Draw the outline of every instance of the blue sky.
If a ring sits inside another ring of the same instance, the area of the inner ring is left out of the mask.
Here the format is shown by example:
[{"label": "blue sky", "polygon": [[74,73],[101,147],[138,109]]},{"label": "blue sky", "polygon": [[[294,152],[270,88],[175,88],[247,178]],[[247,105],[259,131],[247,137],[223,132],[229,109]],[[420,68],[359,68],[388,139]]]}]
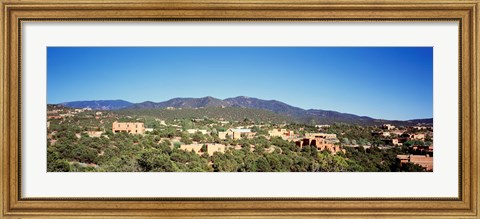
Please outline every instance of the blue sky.
[{"label": "blue sky", "polygon": [[429,47],[47,47],[47,102],[52,104],[71,101],[88,100],[106,100],[121,99],[135,103],[146,101],[160,102],[177,97],[198,97],[211,96],[222,99],[239,96],[246,96],[269,100],[273,99],[306,109],[318,109],[331,110],[376,118],[404,120],[422,118],[431,118],[433,114],[433,48]]}]

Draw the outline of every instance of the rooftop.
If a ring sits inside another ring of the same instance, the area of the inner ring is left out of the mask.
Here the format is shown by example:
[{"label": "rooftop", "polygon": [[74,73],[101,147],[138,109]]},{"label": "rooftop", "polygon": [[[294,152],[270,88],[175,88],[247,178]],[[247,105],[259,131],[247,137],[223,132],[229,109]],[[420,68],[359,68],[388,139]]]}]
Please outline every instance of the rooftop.
[{"label": "rooftop", "polygon": [[241,132],[242,133],[251,132],[251,129],[242,129],[238,128],[236,129],[232,129],[233,132]]}]

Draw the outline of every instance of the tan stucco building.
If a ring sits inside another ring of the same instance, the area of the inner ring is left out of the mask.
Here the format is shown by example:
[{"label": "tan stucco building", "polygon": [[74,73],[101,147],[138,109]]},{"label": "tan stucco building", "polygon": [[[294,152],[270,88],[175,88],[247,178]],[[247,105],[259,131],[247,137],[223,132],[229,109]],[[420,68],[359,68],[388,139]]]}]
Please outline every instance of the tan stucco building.
[{"label": "tan stucco building", "polygon": [[125,132],[135,134],[143,134],[145,131],[144,123],[136,122],[119,122],[115,121],[112,125],[112,132],[116,133],[121,132]]},{"label": "tan stucco building", "polygon": [[410,134],[410,135],[409,137],[414,140],[424,140],[425,138],[425,134],[421,133],[417,134]]},{"label": "tan stucco building", "polygon": [[[215,152],[224,153],[226,148],[226,145],[220,144],[211,143],[207,143],[207,144],[197,144],[181,145],[180,148],[182,150],[189,151],[193,151],[198,154],[200,155],[204,153],[206,153],[210,156],[212,156]],[[206,149],[206,151],[202,151],[202,147],[205,145]]]},{"label": "tan stucco building", "polygon": [[333,153],[338,153],[336,152],[343,151],[345,154],[345,149],[341,149],[341,147],[330,143],[327,143],[326,139],[319,137],[313,137],[315,138],[307,137],[304,138],[295,142],[297,146],[301,147],[302,148],[309,145],[314,146],[319,150],[321,151],[323,150],[327,150]]},{"label": "tan stucco building", "polygon": [[280,137],[285,140],[288,139],[290,139],[294,137],[294,131],[289,130],[285,129],[275,129],[268,131],[269,136],[272,137]]},{"label": "tan stucco building", "polygon": [[325,139],[326,143],[331,143],[329,144],[338,143],[339,141],[336,134],[320,133],[306,133],[305,136],[305,138],[312,138],[312,139],[316,138],[320,138]]},{"label": "tan stucco building", "polygon": [[233,139],[239,139],[243,137],[249,138],[253,138],[254,137],[256,133],[251,131],[250,129],[237,128],[233,129],[231,128],[224,132],[219,132],[218,135],[221,140],[228,138],[226,137],[228,136]]}]

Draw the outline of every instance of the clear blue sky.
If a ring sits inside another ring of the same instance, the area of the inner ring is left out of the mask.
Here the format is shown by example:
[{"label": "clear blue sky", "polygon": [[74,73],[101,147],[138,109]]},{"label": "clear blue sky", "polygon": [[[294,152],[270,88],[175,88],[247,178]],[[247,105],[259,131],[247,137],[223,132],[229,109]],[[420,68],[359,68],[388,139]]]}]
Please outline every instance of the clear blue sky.
[{"label": "clear blue sky", "polygon": [[433,48],[429,47],[48,47],[47,52],[47,103],[54,103],[84,100],[106,100],[121,99],[136,103],[146,101],[160,102],[177,97],[197,97],[212,96],[221,99],[238,96],[246,96],[269,100],[273,99],[306,109],[324,109],[384,119],[397,119],[402,120],[433,117]]}]

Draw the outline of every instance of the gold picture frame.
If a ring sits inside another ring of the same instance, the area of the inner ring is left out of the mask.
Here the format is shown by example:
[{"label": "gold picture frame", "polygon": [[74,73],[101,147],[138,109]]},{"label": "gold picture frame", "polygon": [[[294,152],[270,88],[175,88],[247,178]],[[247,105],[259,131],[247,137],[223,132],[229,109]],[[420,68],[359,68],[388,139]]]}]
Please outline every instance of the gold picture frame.
[{"label": "gold picture frame", "polygon": [[[332,1],[298,0],[247,0],[243,1],[229,0],[195,1],[183,0],[175,1],[137,0],[74,0],[70,1],[52,0],[0,0],[2,16],[1,28],[2,62],[0,86],[3,92],[0,98],[2,125],[1,187],[2,191],[1,217],[6,218],[177,218],[204,218],[208,217],[225,218],[292,218],[296,217],[363,218],[401,218],[405,217],[420,218],[479,218],[478,185],[479,134],[478,130],[479,86],[479,48],[478,43],[480,2],[476,1],[433,0],[427,2],[408,0],[355,1],[351,0]],[[460,62],[459,68],[461,83],[459,99],[461,103],[459,123],[460,129],[460,181],[458,198],[444,199],[400,198],[336,198],[332,199],[312,198],[173,198],[166,199],[146,198],[37,198],[27,199],[20,196],[21,182],[20,143],[21,111],[21,31],[22,21],[153,21],[158,20],[181,21],[255,21],[259,20],[274,21],[383,21],[387,22],[404,21],[431,21],[446,20],[459,22],[460,28],[459,34],[460,40],[459,46]]]}]

